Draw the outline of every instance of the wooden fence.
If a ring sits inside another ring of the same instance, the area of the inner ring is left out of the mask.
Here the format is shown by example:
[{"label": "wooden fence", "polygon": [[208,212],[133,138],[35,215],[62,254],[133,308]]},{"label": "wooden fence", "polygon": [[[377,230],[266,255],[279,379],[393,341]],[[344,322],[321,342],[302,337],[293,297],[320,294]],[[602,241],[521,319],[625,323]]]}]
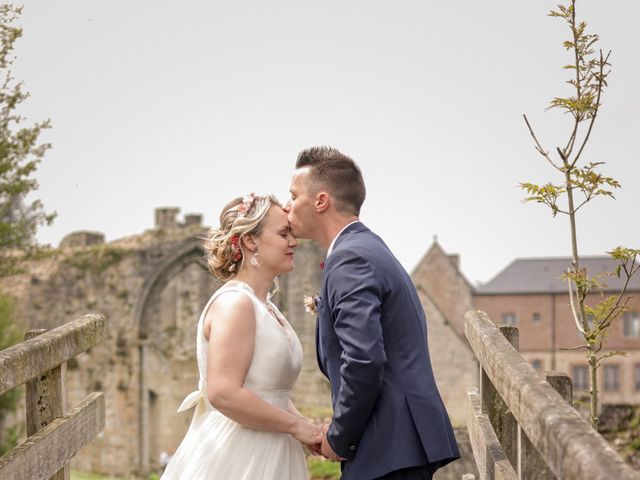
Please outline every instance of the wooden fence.
[{"label": "wooden fence", "polygon": [[89,314],[49,331],[34,330],[27,333],[25,341],[0,352],[0,395],[26,383],[26,408],[27,440],[10,451],[0,458],[0,479],[22,480],[69,479],[69,461],[80,449],[91,441],[105,426],[105,405],[103,393],[93,392],[67,413],[65,402],[65,362],[105,339],[107,333],[105,317],[101,315]]},{"label": "wooden fence", "polygon": [[468,389],[469,413],[467,424],[473,450],[481,479],[519,479],[532,480],[557,478],[563,480],[639,480],[640,475],[624,462],[610,446],[572,406],[572,381],[563,373],[554,372],[538,373],[518,352],[518,330],[514,327],[497,328],[484,312],[475,311],[466,313],[465,334],[479,362],[480,368],[480,389]]}]

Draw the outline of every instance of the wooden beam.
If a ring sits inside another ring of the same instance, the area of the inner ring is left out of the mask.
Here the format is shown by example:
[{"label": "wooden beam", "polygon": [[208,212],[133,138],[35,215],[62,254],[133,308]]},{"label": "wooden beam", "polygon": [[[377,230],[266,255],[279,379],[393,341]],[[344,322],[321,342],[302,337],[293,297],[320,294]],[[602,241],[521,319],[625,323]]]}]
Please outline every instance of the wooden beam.
[{"label": "wooden beam", "polygon": [[36,337],[0,351],[0,395],[14,388],[23,384],[29,380],[57,367],[68,360],[90,348],[107,337],[107,328],[105,316],[97,314],[88,314]]},{"label": "wooden beam", "polygon": [[103,394],[99,391],[90,394],[67,415],[56,419],[44,428],[21,444],[0,458],[0,478],[15,480],[46,480],[61,470],[64,466],[79,450],[90,442],[105,427],[105,403]]},{"label": "wooden beam", "polygon": [[538,374],[524,358],[513,348],[486,314],[480,311],[471,311],[465,315],[465,334],[483,369],[533,445],[542,456],[556,478],[589,480],[594,479],[639,480],[640,475],[624,462],[603,437],[593,430],[590,424],[552,388],[542,375]]},{"label": "wooden beam", "polygon": [[498,440],[487,415],[481,411],[480,399],[480,395],[477,388],[468,388],[467,393],[469,402],[468,407],[467,427],[474,456],[478,468],[480,480],[517,480],[517,475]]}]

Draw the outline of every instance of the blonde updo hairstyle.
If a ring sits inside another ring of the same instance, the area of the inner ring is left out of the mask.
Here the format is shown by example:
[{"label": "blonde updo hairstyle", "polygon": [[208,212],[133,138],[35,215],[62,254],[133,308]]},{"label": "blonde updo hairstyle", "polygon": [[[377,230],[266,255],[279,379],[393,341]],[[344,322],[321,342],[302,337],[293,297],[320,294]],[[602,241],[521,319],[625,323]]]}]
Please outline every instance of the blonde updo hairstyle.
[{"label": "blonde updo hairstyle", "polygon": [[[245,253],[242,240],[245,235],[259,236],[262,232],[264,218],[272,205],[282,208],[282,204],[272,195],[257,195],[251,194],[246,197],[238,197],[227,204],[223,209],[220,215],[220,227],[211,229],[208,233],[203,246],[210,271],[219,280],[226,281],[237,274],[245,260]],[[241,257],[235,260],[232,241],[235,236],[239,237],[237,243],[241,252]]]}]

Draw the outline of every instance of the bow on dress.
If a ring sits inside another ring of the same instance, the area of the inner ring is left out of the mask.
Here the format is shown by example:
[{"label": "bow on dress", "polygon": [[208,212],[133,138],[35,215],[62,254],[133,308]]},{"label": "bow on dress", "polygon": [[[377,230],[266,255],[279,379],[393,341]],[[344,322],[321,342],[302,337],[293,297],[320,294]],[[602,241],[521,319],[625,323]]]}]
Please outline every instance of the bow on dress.
[{"label": "bow on dress", "polygon": [[187,395],[178,408],[176,412],[183,412],[195,407],[193,420],[197,418],[208,409],[208,401],[205,390],[203,381],[199,379],[198,390],[194,391]]}]

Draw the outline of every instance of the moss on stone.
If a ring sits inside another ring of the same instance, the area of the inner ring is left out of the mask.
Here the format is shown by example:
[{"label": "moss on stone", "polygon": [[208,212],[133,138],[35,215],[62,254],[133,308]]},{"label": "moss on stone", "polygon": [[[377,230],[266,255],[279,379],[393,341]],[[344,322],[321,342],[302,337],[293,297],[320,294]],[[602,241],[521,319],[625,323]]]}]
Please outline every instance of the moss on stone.
[{"label": "moss on stone", "polygon": [[109,268],[119,263],[129,252],[129,250],[107,245],[94,246],[78,251],[72,253],[64,259],[63,263],[82,271],[91,271],[89,272],[100,274]]}]

